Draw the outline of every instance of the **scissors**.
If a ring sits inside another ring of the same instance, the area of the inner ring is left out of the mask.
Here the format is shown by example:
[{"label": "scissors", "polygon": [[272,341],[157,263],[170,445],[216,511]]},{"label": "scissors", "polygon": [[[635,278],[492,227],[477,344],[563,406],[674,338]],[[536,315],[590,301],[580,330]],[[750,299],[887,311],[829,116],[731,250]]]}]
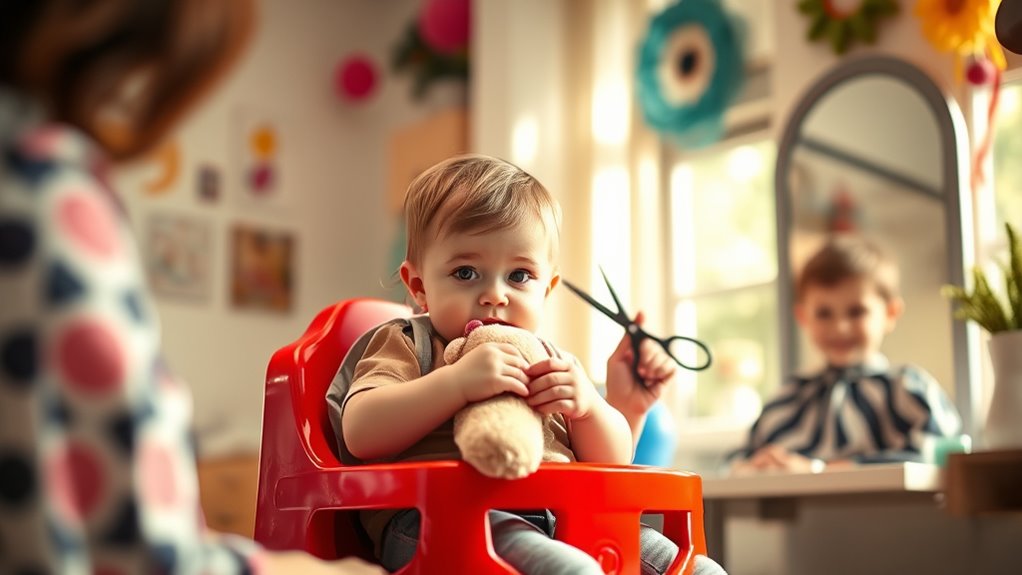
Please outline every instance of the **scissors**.
[{"label": "scissors", "polygon": [[[667,354],[672,359],[681,367],[693,371],[700,371],[710,367],[712,360],[712,356],[708,347],[703,343],[693,338],[677,335],[664,339],[651,335],[639,326],[624,309],[617,295],[601,267],[600,271],[617,308],[617,312],[612,311],[597,301],[591,296],[566,280],[562,281],[565,286],[592,306],[625,328],[630,338],[633,352],[632,372],[637,382],[641,382],[644,387],[648,387],[638,371],[639,355],[640,347],[644,339],[652,340],[661,346]],[[705,356],[705,361],[697,365],[689,365],[678,358],[671,349],[678,342],[687,342],[693,344],[701,350]]]}]

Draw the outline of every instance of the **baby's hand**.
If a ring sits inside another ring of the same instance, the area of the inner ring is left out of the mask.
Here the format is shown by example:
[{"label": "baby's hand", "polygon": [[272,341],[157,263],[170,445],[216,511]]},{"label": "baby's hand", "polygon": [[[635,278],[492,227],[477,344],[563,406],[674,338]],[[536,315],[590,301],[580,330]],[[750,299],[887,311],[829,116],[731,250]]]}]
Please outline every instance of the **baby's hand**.
[{"label": "baby's hand", "polygon": [[[641,415],[645,414],[659,398],[667,386],[676,377],[677,365],[661,346],[646,338],[641,344],[638,370],[644,381],[636,381],[632,371],[633,354],[630,336],[626,333],[608,360],[607,369],[607,399],[609,403],[624,414]],[[638,312],[634,321],[640,325],[644,322],[644,313]]]},{"label": "baby's hand", "polygon": [[533,380],[528,385],[530,393],[527,400],[528,404],[544,415],[560,413],[569,420],[586,418],[590,413],[597,395],[596,389],[576,359],[549,358],[529,366],[524,373]]},{"label": "baby's hand", "polygon": [[518,349],[511,344],[490,342],[479,345],[467,353],[449,367],[454,375],[454,379],[466,403],[481,401],[505,392],[510,392],[525,397],[529,395],[528,383],[530,378],[524,373],[528,365]]}]

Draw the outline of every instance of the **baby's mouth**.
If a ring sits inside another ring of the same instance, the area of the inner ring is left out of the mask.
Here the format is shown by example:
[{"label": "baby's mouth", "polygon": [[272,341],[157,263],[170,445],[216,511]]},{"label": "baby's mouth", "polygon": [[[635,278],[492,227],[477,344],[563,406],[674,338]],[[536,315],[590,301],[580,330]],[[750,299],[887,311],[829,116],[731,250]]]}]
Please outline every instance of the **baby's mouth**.
[{"label": "baby's mouth", "polygon": [[510,323],[499,318],[492,317],[488,317],[481,320],[484,325],[491,325],[495,324],[511,326],[514,327],[514,325]]}]

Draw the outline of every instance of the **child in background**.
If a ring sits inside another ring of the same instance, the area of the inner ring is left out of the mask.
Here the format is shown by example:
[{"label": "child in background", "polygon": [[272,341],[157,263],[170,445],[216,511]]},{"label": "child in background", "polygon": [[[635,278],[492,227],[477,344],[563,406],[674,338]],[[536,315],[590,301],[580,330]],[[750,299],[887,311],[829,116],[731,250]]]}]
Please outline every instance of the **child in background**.
[{"label": "child in background", "polygon": [[216,535],[205,528],[199,506],[194,450],[190,440],[191,406],[188,391],[166,368],[161,358],[159,319],[149,297],[129,224],[107,179],[108,160],[134,159],[153,147],[236,61],[252,29],[254,6],[251,0],[133,0],[84,2],[76,0],[6,0],[0,3],[0,573],[155,573],[373,575],[383,571],[354,558],[328,563],[301,552],[268,552],[244,537]]},{"label": "child in background", "polygon": [[[500,321],[535,332],[540,328],[546,300],[559,281],[557,263],[561,210],[552,196],[535,178],[505,161],[473,154],[446,160],[427,170],[410,185],[405,202],[408,245],[400,276],[414,302],[428,314],[424,329],[386,323],[373,334],[361,359],[357,357],[350,383],[332,388],[327,397],[342,456],[355,463],[460,458],[453,440],[452,416],[467,404],[507,392],[525,397],[531,406],[548,416],[563,460],[629,464],[635,445],[631,428],[638,427],[655,398],[638,398],[632,392],[642,392],[630,373],[631,351],[627,336],[608,361],[608,386],[611,401],[621,401],[621,412],[601,397],[577,360],[563,353],[530,366],[513,346],[493,343],[479,346],[450,366],[442,362],[445,343],[462,335],[468,320]],[[597,561],[582,551],[550,537],[542,528],[514,513],[492,510],[489,517],[496,554],[525,575],[564,573],[603,573]],[[417,509],[363,512],[362,519],[383,565],[393,572],[409,562],[416,550],[420,519]],[[643,573],[662,573],[679,552],[675,544],[650,527],[642,526]],[[653,384],[656,394],[674,377],[675,364],[657,345],[641,348],[639,373]],[[698,573],[722,573],[722,569],[706,557],[697,557]],[[424,338],[431,347],[431,366],[422,361],[417,349]]]},{"label": "child in background", "polygon": [[829,465],[892,461],[922,461],[925,442],[959,434],[961,426],[957,411],[937,381],[921,368],[912,365],[892,366],[879,351],[883,340],[893,329],[904,305],[899,293],[898,271],[892,260],[872,243],[858,236],[842,235],[831,238],[806,264],[796,283],[795,319],[828,363],[824,370],[810,377],[791,377],[765,406],[751,429],[748,441],[731,467],[735,473],[776,469],[797,472],[818,471]]}]

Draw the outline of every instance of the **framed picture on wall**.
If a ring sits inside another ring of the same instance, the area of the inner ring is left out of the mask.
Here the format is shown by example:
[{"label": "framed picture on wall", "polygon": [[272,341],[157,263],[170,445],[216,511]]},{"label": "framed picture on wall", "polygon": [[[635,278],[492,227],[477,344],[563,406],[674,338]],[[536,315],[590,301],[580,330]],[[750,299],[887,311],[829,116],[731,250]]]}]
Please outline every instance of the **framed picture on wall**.
[{"label": "framed picture on wall", "polygon": [[290,311],[293,305],[293,292],[295,239],[291,232],[270,229],[255,225],[239,223],[233,226],[230,232],[230,301],[235,308],[285,312]]},{"label": "framed picture on wall", "polygon": [[146,223],[144,258],[151,287],[155,295],[203,301],[208,299],[211,281],[212,227],[209,221],[191,216],[159,213],[150,215]]}]

